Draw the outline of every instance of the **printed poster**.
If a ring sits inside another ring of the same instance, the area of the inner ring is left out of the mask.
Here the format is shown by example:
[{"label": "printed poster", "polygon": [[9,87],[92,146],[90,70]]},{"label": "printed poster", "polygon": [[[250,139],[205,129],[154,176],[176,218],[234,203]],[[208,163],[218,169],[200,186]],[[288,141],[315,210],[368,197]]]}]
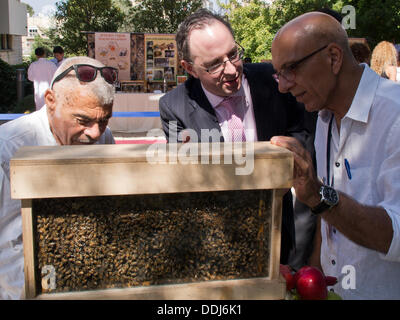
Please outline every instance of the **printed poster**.
[{"label": "printed poster", "polygon": [[95,59],[101,61],[104,65],[113,67],[118,69],[119,71],[118,75],[120,80],[130,80],[130,64],[131,50],[130,33],[95,33]]},{"label": "printed poster", "polygon": [[145,53],[146,61],[145,65],[146,71],[146,80],[151,81],[163,81],[165,79],[170,82],[175,80],[177,69],[177,53],[175,35],[159,34],[145,34]]}]

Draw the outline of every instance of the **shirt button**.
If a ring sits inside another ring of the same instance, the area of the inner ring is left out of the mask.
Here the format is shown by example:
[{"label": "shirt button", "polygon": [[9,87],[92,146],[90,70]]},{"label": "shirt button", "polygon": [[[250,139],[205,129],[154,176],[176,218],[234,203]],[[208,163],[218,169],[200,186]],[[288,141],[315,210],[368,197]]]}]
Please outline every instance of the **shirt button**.
[{"label": "shirt button", "polygon": [[332,265],[335,265],[336,264],[335,260],[333,260],[331,261]]},{"label": "shirt button", "polygon": [[336,167],[340,167],[340,163],[338,162],[336,162],[335,165]]}]

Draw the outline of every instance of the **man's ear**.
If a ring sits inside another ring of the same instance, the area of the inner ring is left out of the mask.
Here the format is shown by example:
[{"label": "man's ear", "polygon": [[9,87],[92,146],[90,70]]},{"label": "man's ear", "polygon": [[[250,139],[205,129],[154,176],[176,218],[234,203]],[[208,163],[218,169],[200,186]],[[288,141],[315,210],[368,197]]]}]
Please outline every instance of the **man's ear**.
[{"label": "man's ear", "polygon": [[185,60],[181,60],[180,62],[182,66],[185,70],[185,71],[191,75],[196,78],[198,78],[198,76],[196,72],[193,67],[193,65]]},{"label": "man's ear", "polygon": [[52,115],[55,111],[56,107],[56,98],[55,93],[53,90],[49,89],[47,89],[44,95],[45,101],[48,110]]},{"label": "man's ear", "polygon": [[343,49],[336,44],[334,43],[333,43],[328,46],[328,48],[331,61],[331,66],[332,72],[336,75],[338,74],[342,66],[343,60]]}]

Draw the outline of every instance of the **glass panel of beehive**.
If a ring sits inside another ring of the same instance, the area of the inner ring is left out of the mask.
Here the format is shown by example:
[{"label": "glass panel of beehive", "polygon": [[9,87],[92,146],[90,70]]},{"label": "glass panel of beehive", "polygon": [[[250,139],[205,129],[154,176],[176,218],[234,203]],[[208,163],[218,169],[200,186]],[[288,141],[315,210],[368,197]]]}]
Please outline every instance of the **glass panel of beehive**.
[{"label": "glass panel of beehive", "polygon": [[37,284],[42,293],[118,288],[152,285],[185,283],[212,280],[239,279],[255,277],[267,277],[269,268],[271,211],[272,190],[248,190],[246,191],[233,191],[125,196],[48,199],[37,199],[33,201],[34,222],[36,242],[36,264]]}]

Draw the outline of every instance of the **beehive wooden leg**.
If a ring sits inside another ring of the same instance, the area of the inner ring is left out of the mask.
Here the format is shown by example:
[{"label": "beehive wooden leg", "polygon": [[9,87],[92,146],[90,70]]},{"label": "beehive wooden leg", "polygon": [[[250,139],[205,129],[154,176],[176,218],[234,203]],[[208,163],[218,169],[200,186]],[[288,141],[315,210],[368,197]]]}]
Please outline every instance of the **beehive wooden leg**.
[{"label": "beehive wooden leg", "polygon": [[25,199],[21,201],[22,226],[23,234],[24,260],[25,291],[25,299],[33,299],[36,295],[35,268],[34,265],[34,243],[33,226],[32,203],[32,199]]}]

